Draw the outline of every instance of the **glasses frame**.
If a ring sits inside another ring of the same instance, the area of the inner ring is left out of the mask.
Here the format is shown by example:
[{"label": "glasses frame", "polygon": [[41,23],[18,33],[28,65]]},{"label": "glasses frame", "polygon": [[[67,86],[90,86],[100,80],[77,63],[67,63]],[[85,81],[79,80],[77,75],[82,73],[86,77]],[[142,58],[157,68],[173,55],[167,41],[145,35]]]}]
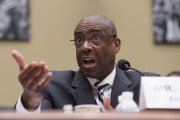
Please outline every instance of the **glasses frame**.
[{"label": "glasses frame", "polygon": [[[79,46],[80,48],[83,44],[84,46],[84,44],[86,40],[87,39],[89,43],[90,42],[92,45],[96,46],[98,45],[93,44],[92,39],[87,38],[84,37],[83,42],[81,46]],[[116,38],[118,36],[116,35],[99,35],[99,37],[103,38],[101,40],[105,37],[112,37]],[[73,42],[74,42],[74,43],[77,48],[76,42],[75,44],[76,40],[69,40]]]}]

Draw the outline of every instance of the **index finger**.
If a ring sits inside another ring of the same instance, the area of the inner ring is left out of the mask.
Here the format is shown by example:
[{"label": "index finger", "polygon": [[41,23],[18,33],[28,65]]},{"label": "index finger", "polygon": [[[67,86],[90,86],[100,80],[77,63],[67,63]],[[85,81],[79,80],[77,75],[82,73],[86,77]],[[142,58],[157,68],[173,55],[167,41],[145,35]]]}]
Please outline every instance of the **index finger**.
[{"label": "index finger", "polygon": [[17,50],[13,50],[11,53],[14,58],[18,64],[20,68],[20,70],[24,69],[25,65],[24,58]]},{"label": "index finger", "polygon": [[104,107],[107,112],[115,112],[115,109],[110,105],[110,101],[108,96],[105,96],[104,99]]}]

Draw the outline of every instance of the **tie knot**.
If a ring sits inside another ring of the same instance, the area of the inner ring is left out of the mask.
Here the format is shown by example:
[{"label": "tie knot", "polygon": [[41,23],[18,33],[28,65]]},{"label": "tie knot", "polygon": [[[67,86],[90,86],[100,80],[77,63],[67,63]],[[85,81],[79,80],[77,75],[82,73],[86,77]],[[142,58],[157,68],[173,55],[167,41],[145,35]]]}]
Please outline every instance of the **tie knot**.
[{"label": "tie knot", "polygon": [[98,91],[100,91],[105,88],[105,87],[109,85],[108,83],[103,83],[97,82],[94,84],[98,89]]}]

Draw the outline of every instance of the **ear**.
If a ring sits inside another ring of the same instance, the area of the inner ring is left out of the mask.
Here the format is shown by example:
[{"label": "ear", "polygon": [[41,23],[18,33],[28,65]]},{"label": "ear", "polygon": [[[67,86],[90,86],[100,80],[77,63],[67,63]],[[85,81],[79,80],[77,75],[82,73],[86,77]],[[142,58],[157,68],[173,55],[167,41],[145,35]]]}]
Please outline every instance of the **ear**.
[{"label": "ear", "polygon": [[115,38],[114,43],[114,49],[115,53],[118,53],[120,50],[121,40],[119,38]]}]

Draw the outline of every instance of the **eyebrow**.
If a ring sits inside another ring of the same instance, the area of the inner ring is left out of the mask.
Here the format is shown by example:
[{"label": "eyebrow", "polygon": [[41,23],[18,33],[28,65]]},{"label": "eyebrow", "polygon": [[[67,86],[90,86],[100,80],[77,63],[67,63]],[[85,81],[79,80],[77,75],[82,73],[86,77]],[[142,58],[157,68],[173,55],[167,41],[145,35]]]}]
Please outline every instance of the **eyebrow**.
[{"label": "eyebrow", "polygon": [[[87,31],[89,32],[87,33],[98,32],[102,33],[103,32],[99,29],[91,29]],[[81,31],[76,31],[75,30],[74,35],[80,34],[83,34],[83,32]]]},{"label": "eyebrow", "polygon": [[103,32],[99,29],[92,29],[88,31],[88,33],[97,32]]},{"label": "eyebrow", "polygon": [[83,34],[83,32],[81,31],[76,31],[75,30],[74,35],[80,34]]}]

